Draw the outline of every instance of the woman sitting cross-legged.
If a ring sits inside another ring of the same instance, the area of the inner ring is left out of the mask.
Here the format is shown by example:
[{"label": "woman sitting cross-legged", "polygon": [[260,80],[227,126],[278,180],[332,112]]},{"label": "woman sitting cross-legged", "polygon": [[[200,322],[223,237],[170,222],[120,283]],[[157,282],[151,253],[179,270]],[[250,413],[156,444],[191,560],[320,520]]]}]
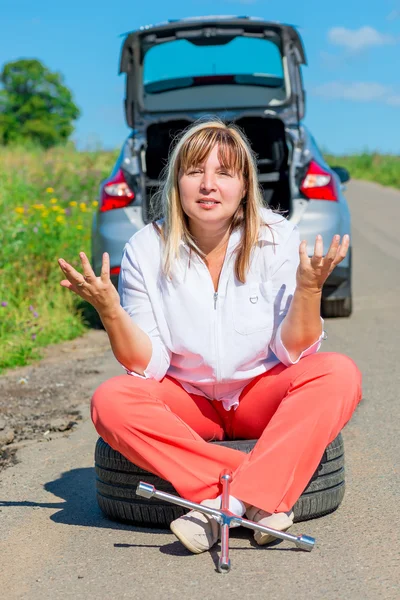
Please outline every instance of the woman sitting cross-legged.
[{"label": "woman sitting cross-legged", "polygon": [[[323,321],[320,316],[321,291],[326,278],[347,254],[350,236],[334,236],[324,257],[322,236],[317,236],[313,255],[310,259],[297,227],[278,213],[264,207],[258,182],[255,158],[245,136],[238,128],[215,120],[197,123],[183,132],[170,154],[161,191],[162,217],[134,234],[124,247],[118,293],[111,283],[108,253],[104,253],[101,276],[96,277],[85,254],[81,253],[83,275],[62,259],[58,262],[66,277],[61,283],[96,307],[109,337],[115,357],[128,372],[102,383],[94,393],[91,408],[92,420],[100,436],[114,449],[140,467],[170,482],[184,499],[220,508],[220,473],[225,467],[233,470],[230,511],[283,532],[293,524],[293,507],[317,468],[325,450],[349,420],[361,398],[361,375],[353,361],[342,353],[318,352],[323,336]],[[198,554],[211,548],[218,540],[219,526],[215,520],[195,510],[171,522],[171,530],[190,551]],[[228,439],[258,439],[251,454],[207,442]],[[257,531],[254,538],[258,544],[270,543],[274,537]]]}]

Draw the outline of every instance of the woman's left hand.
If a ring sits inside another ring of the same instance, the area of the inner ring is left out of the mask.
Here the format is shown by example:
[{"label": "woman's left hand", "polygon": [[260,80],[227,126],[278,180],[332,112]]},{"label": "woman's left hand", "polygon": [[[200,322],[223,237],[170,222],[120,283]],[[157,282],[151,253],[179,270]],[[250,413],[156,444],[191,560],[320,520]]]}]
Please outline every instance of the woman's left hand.
[{"label": "woman's left hand", "polygon": [[299,246],[300,262],[296,275],[297,288],[312,292],[321,292],[324,283],[337,264],[339,264],[345,257],[348,251],[350,240],[349,235],[344,235],[340,244],[340,235],[335,235],[332,240],[330,247],[325,257],[323,255],[323,240],[321,235],[317,235],[313,255],[310,259],[307,252],[307,243],[304,239]]}]

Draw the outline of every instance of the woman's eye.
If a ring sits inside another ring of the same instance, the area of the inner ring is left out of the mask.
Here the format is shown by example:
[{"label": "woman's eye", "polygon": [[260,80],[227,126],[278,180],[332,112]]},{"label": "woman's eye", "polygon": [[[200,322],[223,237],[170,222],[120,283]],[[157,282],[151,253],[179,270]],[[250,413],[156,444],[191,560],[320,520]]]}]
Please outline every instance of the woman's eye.
[{"label": "woman's eye", "polygon": [[220,171],[221,176],[222,175],[231,176],[231,173],[227,171]]}]

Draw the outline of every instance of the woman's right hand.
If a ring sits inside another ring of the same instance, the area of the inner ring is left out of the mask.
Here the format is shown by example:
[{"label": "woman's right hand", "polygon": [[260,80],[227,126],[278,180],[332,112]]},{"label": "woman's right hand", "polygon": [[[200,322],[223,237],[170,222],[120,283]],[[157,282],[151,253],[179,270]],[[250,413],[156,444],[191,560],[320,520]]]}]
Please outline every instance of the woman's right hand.
[{"label": "woman's right hand", "polygon": [[96,276],[84,252],[80,252],[79,256],[82,264],[83,274],[79,273],[74,267],[61,258],[58,261],[60,267],[67,278],[61,281],[60,285],[69,289],[91,304],[96,309],[100,316],[108,316],[114,314],[120,306],[120,298],[118,292],[112,283],[110,277],[110,264],[108,252],[103,253],[101,273],[100,277]]}]

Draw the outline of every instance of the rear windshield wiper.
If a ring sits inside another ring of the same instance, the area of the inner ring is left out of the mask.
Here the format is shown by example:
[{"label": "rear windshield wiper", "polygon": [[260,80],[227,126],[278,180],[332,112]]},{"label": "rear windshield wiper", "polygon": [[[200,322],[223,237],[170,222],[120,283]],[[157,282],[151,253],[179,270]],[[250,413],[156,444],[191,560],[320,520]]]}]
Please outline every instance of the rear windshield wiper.
[{"label": "rear windshield wiper", "polygon": [[266,75],[239,74],[241,75],[209,75],[188,77],[174,78],[156,81],[144,85],[145,93],[154,94],[177,89],[191,87],[209,85],[219,85],[230,84],[253,85],[274,88],[278,88],[283,87],[284,81],[282,77]]}]

